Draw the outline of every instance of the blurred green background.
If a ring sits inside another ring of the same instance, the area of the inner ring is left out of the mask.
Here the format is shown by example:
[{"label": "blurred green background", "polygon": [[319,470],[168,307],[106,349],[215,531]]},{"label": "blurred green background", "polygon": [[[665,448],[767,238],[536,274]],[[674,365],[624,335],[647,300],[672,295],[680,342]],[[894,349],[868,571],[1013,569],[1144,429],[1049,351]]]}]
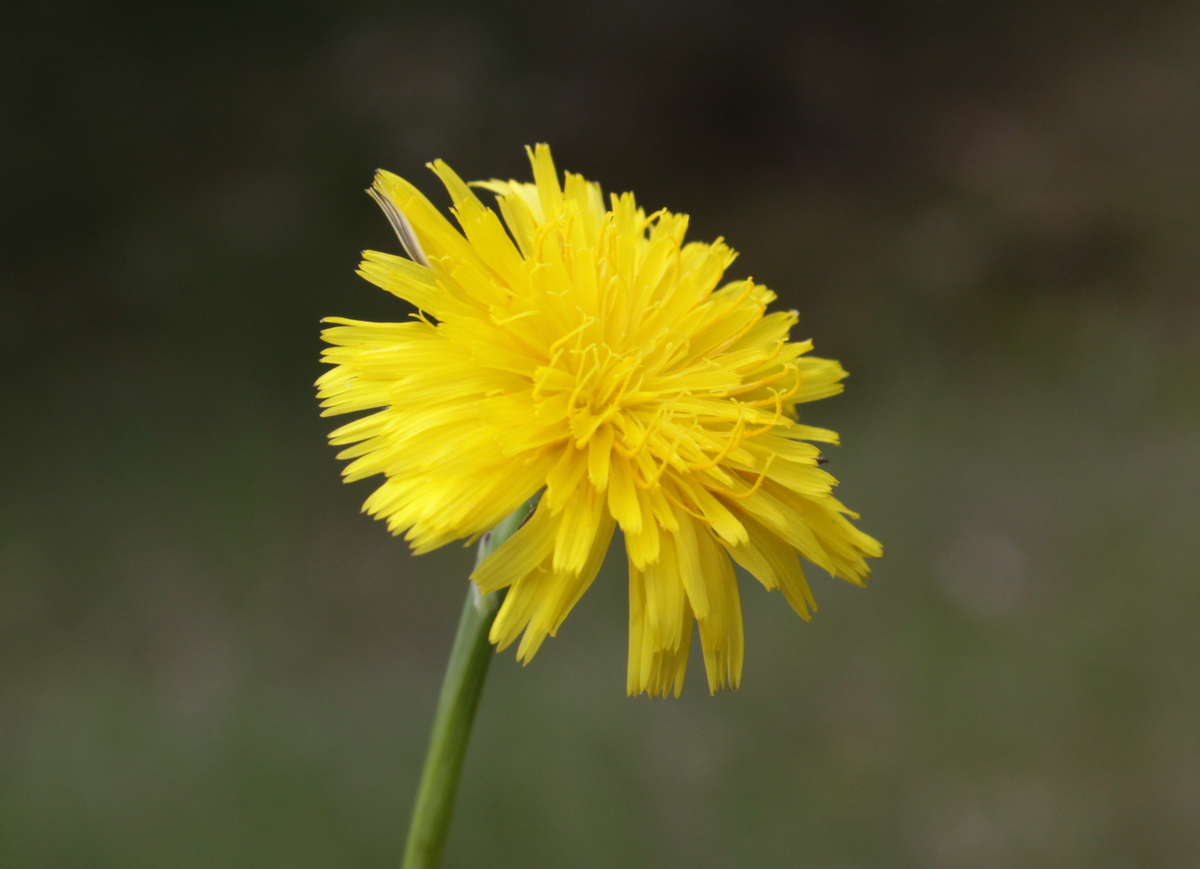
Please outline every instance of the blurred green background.
[{"label": "blurred green background", "polygon": [[471,554],[457,547],[418,559],[357,510],[372,484],[344,487],[313,396],[322,315],[402,320],[400,303],[353,276],[360,249],[398,247],[364,190],[379,165],[438,190],[423,163],[441,156],[468,178],[526,176],[522,145],[550,141],[561,166],[692,216],[694,238],[724,236],[743,253],[733,272],[766,282],[803,315],[798,332],[852,371],[846,394],[810,407],[809,420],[844,433],[830,467],[887,551],[866,591],[813,575],[820,614],[806,626],[777,597],[746,582],[747,670],[742,691],[708,698],[698,660],[680,702],[624,697],[625,604],[620,552],[553,641],[523,670],[507,652],[495,662],[466,771],[447,867],[817,867],[821,869],[1200,866],[1200,293],[1200,7],[1166,2],[665,2],[92,2],[11,3],[0,28],[0,262],[4,413],[0,441],[0,865],[7,867],[396,867],[417,773]]}]

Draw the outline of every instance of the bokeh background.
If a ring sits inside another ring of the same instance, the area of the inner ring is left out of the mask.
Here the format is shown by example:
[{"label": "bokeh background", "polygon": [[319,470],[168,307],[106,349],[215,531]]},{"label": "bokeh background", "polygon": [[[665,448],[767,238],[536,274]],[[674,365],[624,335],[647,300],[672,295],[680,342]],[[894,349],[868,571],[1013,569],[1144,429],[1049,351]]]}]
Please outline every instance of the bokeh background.
[{"label": "bokeh background", "polygon": [[386,222],[362,191],[379,165],[413,179],[444,203],[423,163],[443,156],[466,177],[525,177],[524,144],[550,141],[561,166],[693,216],[694,238],[723,235],[743,253],[733,272],[766,282],[803,315],[798,332],[852,371],[846,395],[811,406],[809,419],[844,433],[830,467],[887,551],[865,592],[814,574],[820,614],[808,625],[747,580],[748,669],[742,691],[708,698],[697,660],[680,702],[624,697],[625,601],[619,552],[556,638],[523,670],[508,653],[495,660],[466,771],[447,867],[820,867],[824,869],[1004,867],[1192,867],[1200,865],[1200,294],[1200,10],[1192,3],[1045,0],[1041,2],[492,2],[52,2],[9,5],[0,32],[0,284],[4,407],[0,438],[0,865],[7,867],[395,867],[441,674],[472,553],[457,547],[418,559],[357,510],[372,485],[343,486],[313,395],[322,315],[401,320],[400,303],[352,275],[362,248],[397,249]]}]

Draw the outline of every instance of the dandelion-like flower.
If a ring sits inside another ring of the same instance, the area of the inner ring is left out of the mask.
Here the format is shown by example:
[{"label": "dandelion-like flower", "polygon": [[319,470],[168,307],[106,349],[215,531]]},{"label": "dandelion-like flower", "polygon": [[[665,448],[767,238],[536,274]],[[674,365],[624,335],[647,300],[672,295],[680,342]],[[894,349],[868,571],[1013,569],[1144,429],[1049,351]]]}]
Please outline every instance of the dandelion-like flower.
[{"label": "dandelion-like flower", "polygon": [[[359,274],[419,309],[410,323],[377,323],[331,318],[324,360],[336,366],[317,381],[326,415],[375,410],[332,432],[349,482],[381,473],[386,478],[363,507],[422,554],[460,538],[476,539],[540,491],[537,507],[525,524],[471,575],[482,593],[508,588],[489,637],[502,650],[521,636],[517,657],[526,663],[558,628],[596,576],[617,526],[623,531],[629,571],[628,693],[680,694],[696,621],[711,692],[740,682],[745,652],[740,598],[732,560],[782,596],[806,621],[815,605],[797,556],[858,585],[869,571],[863,556],[881,556],[880,544],[850,524],[813,442],[837,443],[835,432],[798,423],[795,405],[837,394],[846,373],[836,361],[809,357],[810,341],[790,341],[796,311],[766,312],[776,294],[750,279],[721,283],[736,254],[721,241],[684,243],[688,217],[662,210],[646,216],[631,194],[613,195],[607,209],[599,185],[569,172],[560,183],[547,145],[530,151],[534,183],[494,180],[467,185],[441,160],[430,165],[452,197],[457,229],[409,182],[381,170],[372,189],[412,259],[368,250]],[[477,198],[472,186],[495,193],[503,220]]]}]

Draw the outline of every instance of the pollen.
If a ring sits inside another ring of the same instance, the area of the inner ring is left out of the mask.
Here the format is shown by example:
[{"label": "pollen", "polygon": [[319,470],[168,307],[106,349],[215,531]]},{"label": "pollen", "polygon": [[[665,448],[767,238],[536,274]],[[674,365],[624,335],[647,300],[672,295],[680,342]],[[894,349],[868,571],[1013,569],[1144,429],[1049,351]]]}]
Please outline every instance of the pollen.
[{"label": "pollen", "polygon": [[[518,641],[518,658],[526,663],[559,628],[598,573],[617,527],[622,530],[629,570],[629,693],[680,694],[696,627],[711,691],[740,684],[745,646],[735,562],[808,619],[815,605],[799,559],[860,585],[881,545],[851,524],[856,516],[832,495],[835,479],[820,467],[819,443],[837,443],[835,432],[799,423],[796,405],[840,393],[845,372],[837,362],[808,356],[812,343],[789,338],[798,313],[768,310],[776,294],[751,279],[722,281],[737,254],[723,242],[685,242],[688,217],[662,210],[647,215],[629,192],[604,199],[599,185],[567,172],[560,180],[547,145],[529,151],[534,181],[464,182],[442,161],[430,165],[450,193],[456,228],[411,183],[381,170],[370,192],[392,223],[408,258],[368,250],[358,273],[417,309],[406,323],[376,323],[330,318],[324,360],[334,366],[317,382],[326,415],[369,411],[331,434],[350,480],[383,475],[364,507],[422,554],[458,539],[476,539],[531,497],[541,496],[529,521],[477,568],[471,579],[485,592],[508,589],[490,636],[501,650]],[[482,203],[478,190],[495,195],[495,209]]]}]

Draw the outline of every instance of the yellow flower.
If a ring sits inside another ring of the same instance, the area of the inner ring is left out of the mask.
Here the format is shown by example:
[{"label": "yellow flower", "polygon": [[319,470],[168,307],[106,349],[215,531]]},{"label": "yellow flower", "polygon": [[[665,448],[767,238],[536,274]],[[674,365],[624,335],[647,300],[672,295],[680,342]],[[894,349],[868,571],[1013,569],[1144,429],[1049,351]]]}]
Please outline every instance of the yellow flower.
[{"label": "yellow flower", "polygon": [[[698,623],[710,691],[740,684],[744,646],[741,607],[732,558],[807,619],[815,604],[796,555],[859,585],[869,571],[863,556],[881,556],[880,544],[852,526],[811,441],[836,443],[836,433],[796,422],[795,405],[839,393],[845,372],[837,362],[805,356],[812,343],[789,341],[796,311],[765,312],[775,293],[749,279],[718,285],[736,254],[721,241],[684,243],[688,217],[661,210],[647,216],[629,193],[612,196],[607,210],[599,185],[567,172],[561,186],[547,145],[529,152],[535,183],[495,180],[467,185],[441,160],[430,165],[449,191],[461,233],[409,182],[381,170],[371,192],[388,215],[412,260],[369,250],[358,274],[420,309],[409,323],[375,323],[331,318],[324,361],[336,365],[317,381],[326,415],[382,408],[332,432],[349,482],[381,473],[386,478],[363,507],[423,553],[460,538],[475,539],[540,491],[532,517],[471,575],[483,593],[509,588],[489,637],[502,650],[523,634],[517,656],[526,663],[557,629],[596,576],[616,527],[623,531],[629,567],[630,616],[628,692],[678,696],[684,679],[694,620]],[[475,196],[472,186],[495,193],[504,222]]]}]

